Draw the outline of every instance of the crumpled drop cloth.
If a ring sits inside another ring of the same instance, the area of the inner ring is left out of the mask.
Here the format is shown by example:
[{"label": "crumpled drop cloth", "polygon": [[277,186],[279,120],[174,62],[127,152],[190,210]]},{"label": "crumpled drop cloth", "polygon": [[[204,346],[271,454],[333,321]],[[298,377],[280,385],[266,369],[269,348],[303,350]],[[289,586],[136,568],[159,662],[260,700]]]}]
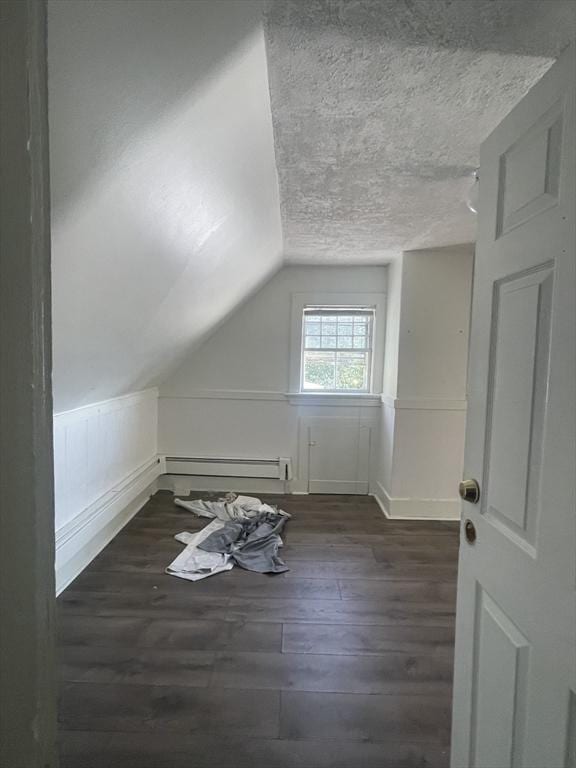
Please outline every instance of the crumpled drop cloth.
[{"label": "crumpled drop cloth", "polygon": [[185,501],[175,497],[175,504],[191,512],[200,517],[215,518],[225,521],[246,520],[264,512],[276,513],[288,518],[289,514],[264,503],[256,497],[244,496],[230,493],[217,501],[207,501],[201,500]]},{"label": "crumpled drop cloth", "polygon": [[290,570],[278,555],[278,550],[282,545],[280,534],[287,521],[286,517],[273,512],[263,512],[248,520],[224,523],[224,527],[212,533],[198,545],[202,550],[213,553],[228,554],[235,563],[245,569],[262,573],[278,573]]},{"label": "crumpled drop cloth", "polygon": [[181,533],[175,536],[176,540],[188,545],[166,569],[167,574],[192,581],[200,580],[224,571],[232,569],[234,564],[228,554],[206,551],[199,549],[199,544],[225,526],[222,521],[216,519],[199,532],[194,534],[186,532]]},{"label": "crumpled drop cloth", "polygon": [[231,569],[235,563],[245,569],[263,573],[280,573],[289,570],[277,553],[283,544],[280,534],[291,515],[261,502],[258,498],[229,494],[216,502],[198,500],[187,502],[175,498],[175,503],[201,517],[216,518],[197,534],[183,532],[174,538],[187,544],[186,548],[171,564],[166,570],[168,574],[194,581]]}]

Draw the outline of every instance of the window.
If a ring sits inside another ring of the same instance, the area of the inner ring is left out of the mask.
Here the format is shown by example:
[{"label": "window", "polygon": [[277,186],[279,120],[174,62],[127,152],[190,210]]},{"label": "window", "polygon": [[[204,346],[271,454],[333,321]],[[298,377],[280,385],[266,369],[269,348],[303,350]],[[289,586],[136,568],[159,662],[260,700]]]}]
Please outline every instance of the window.
[{"label": "window", "polygon": [[371,388],[372,344],[374,317],[374,309],[362,307],[345,307],[339,308],[305,307],[303,313],[302,330],[301,391],[354,392],[369,392]]}]

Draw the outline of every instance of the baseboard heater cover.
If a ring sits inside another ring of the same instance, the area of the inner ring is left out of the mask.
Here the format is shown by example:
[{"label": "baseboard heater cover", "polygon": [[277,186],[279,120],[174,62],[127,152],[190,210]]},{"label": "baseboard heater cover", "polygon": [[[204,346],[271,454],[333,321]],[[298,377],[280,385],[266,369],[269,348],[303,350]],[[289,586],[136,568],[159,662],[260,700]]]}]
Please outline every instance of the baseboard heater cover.
[{"label": "baseboard heater cover", "polygon": [[194,476],[239,477],[266,479],[276,479],[284,481],[292,479],[292,462],[290,457],[282,457],[271,459],[199,457],[181,457],[165,456],[167,474]]}]

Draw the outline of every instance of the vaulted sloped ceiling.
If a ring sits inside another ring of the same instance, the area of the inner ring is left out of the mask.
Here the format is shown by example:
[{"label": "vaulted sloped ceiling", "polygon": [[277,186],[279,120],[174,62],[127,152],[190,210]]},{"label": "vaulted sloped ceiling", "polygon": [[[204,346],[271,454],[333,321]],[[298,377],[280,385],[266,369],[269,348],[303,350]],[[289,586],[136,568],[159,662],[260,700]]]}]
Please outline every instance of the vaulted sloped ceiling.
[{"label": "vaulted sloped ceiling", "polygon": [[61,411],[159,383],[186,352],[280,267],[282,256],[281,226],[261,9],[260,3],[229,1],[55,0],[49,4],[49,86],[51,147],[54,377],[55,409]]},{"label": "vaulted sloped ceiling", "polygon": [[464,205],[481,142],[551,64],[560,51],[576,34],[576,2],[569,0],[271,0],[267,15],[267,46],[286,260],[304,263],[379,263],[395,256],[399,251],[474,241],[475,220]]},{"label": "vaulted sloped ceiling", "polygon": [[57,412],[160,383],[185,356],[287,260],[308,263],[383,263],[404,249],[473,240],[474,221],[463,202],[482,140],[549,65],[574,32],[574,2],[568,0],[277,0],[268,7],[264,32],[261,2],[249,0],[49,0],[49,85],[53,255],[54,397]]}]

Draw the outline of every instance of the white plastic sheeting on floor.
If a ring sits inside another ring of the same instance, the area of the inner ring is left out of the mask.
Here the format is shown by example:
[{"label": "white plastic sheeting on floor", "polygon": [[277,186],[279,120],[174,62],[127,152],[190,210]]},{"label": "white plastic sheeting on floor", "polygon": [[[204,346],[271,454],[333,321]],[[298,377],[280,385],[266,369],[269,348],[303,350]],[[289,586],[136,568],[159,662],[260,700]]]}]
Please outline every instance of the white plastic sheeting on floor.
[{"label": "white plastic sheeting on floor", "polygon": [[277,553],[283,543],[279,535],[290,515],[267,504],[255,497],[239,496],[231,493],[215,502],[200,500],[186,501],[176,498],[174,503],[200,517],[214,518],[202,531],[194,534],[186,532],[178,534],[175,538],[188,546],[166,569],[167,574],[193,581],[197,581],[230,569],[236,564],[249,570],[264,573],[278,573],[289,570]]}]

